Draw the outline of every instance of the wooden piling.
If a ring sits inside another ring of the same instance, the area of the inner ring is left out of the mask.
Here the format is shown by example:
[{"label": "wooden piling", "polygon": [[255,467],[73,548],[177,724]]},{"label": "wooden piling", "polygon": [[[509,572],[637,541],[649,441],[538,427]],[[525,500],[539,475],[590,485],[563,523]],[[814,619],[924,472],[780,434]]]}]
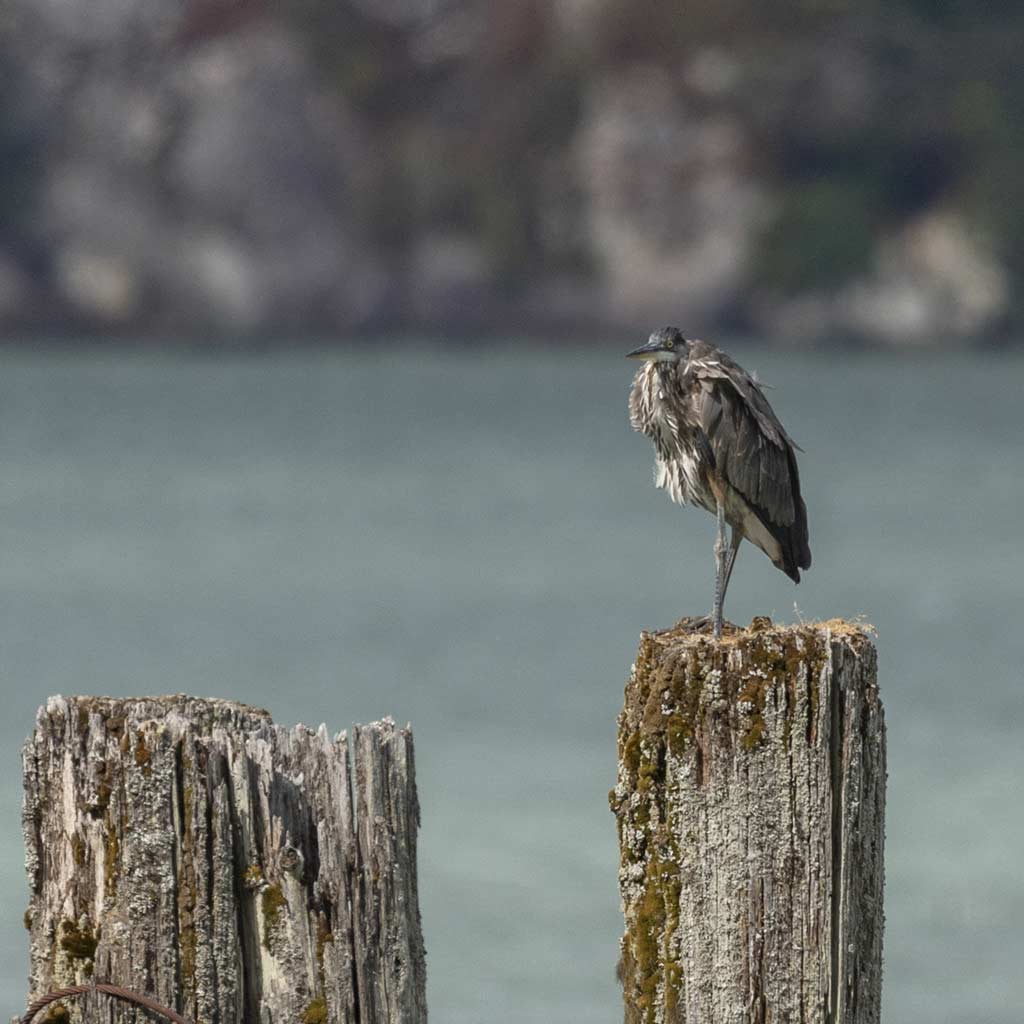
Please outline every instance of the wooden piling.
[{"label": "wooden piling", "polygon": [[625,921],[620,968],[627,1024],[877,1024],[880,1015],[885,777],[885,737],[873,642],[865,629],[843,622],[781,627],[757,618],[749,629],[730,631],[719,641],[682,627],[643,635],[618,722],[618,783],[610,795],[620,837],[620,888]]},{"label": "wooden piling", "polygon": [[[152,698],[54,697],[39,711],[34,731],[24,747],[24,827],[31,900],[24,919],[31,935],[31,997],[95,978],[145,994],[201,1024],[417,1024],[426,1021],[424,954],[417,897],[416,836],[419,821],[411,733],[386,720],[331,737],[323,725],[317,730],[276,726],[265,711],[233,702],[178,696]],[[102,1019],[118,1023],[151,1020],[142,1012],[118,1004]],[[81,1009],[69,1002],[62,1020],[81,1021]]]}]

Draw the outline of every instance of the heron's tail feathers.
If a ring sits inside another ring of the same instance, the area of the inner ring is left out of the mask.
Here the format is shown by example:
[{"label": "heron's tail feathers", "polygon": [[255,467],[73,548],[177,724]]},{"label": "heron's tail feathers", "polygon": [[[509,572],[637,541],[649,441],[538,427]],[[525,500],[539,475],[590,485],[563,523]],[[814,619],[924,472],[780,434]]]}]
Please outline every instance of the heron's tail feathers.
[{"label": "heron's tail feathers", "polygon": [[801,497],[796,494],[795,520],[789,527],[774,530],[776,538],[779,542],[782,554],[781,564],[775,564],[796,583],[800,582],[800,569],[808,569],[811,565],[811,555],[809,544],[806,507]]},{"label": "heron's tail feathers", "polygon": [[769,527],[778,542],[781,550],[781,558],[774,563],[796,583],[800,582],[800,570],[811,568],[811,555],[809,544],[807,514],[806,507],[800,492],[799,477],[795,457],[790,449],[789,454],[789,466],[792,485],[795,516],[793,522],[785,527],[774,526]]},{"label": "heron's tail feathers", "polygon": [[802,539],[797,535],[797,524],[795,523],[787,529],[778,531],[777,538],[782,551],[782,557],[775,564],[776,568],[780,568],[794,583],[800,583],[800,570],[811,568],[811,550],[807,545],[806,529]]}]

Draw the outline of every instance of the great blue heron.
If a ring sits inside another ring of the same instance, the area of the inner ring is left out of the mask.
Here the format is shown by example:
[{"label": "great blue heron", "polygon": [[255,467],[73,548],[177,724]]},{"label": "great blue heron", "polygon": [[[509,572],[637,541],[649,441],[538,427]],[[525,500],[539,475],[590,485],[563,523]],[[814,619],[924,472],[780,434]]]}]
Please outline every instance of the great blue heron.
[{"label": "great blue heron", "polygon": [[[718,348],[699,340],[687,340],[677,327],[666,327],[651,334],[648,343],[627,354],[645,362],[635,376],[629,400],[631,426],[652,439],[656,450],[655,481],[676,503],[700,505],[717,517],[716,564],[712,625],[715,637],[721,636],[724,598],[740,544],[745,537],[764,551],[774,564],[798,584],[801,570],[811,566],[805,503],[801,496],[794,444],[778,420],[756,380]],[[731,528],[731,540],[726,544],[726,522]]]}]

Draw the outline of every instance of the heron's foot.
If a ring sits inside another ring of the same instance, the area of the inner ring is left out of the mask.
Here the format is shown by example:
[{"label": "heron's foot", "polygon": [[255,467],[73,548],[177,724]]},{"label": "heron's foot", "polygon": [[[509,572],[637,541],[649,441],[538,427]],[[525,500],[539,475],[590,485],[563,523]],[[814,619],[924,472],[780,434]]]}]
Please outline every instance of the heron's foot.
[{"label": "heron's foot", "polygon": [[[687,616],[680,620],[674,630],[691,633],[703,633],[715,635],[714,626],[714,619],[712,615],[703,616]],[[736,631],[739,627],[723,619],[722,630],[723,634]]]}]

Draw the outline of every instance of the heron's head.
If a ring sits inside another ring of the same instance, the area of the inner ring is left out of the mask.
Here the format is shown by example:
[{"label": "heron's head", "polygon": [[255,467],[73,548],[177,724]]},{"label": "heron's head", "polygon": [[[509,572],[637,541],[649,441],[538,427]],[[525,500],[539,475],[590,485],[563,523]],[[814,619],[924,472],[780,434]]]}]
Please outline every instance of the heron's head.
[{"label": "heron's head", "polygon": [[626,357],[650,361],[676,361],[686,357],[688,348],[687,341],[678,327],[664,327],[652,333],[649,338],[647,343],[628,353]]}]

